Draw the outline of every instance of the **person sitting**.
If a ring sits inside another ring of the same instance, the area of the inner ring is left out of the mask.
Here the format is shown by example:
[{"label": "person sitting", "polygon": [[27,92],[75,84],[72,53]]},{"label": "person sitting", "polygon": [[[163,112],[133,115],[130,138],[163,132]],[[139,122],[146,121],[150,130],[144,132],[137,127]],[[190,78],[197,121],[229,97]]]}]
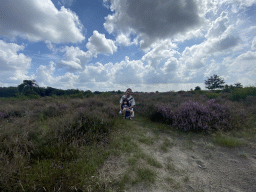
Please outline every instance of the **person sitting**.
[{"label": "person sitting", "polygon": [[120,100],[120,111],[121,111],[123,110],[121,106],[123,102],[123,101],[125,98],[128,99],[128,102],[130,106],[129,105],[130,113],[130,120],[132,120],[131,116],[132,117],[134,117],[134,112],[133,107],[135,106],[135,102],[134,98],[130,95],[132,92],[132,91],[129,87],[126,92],[126,95],[123,95]]},{"label": "person sitting", "polygon": [[128,114],[130,119],[130,107],[129,109],[130,105],[129,102],[127,98],[125,98],[124,97],[123,102],[121,105],[122,113],[124,114],[124,118],[123,116],[124,119]]}]

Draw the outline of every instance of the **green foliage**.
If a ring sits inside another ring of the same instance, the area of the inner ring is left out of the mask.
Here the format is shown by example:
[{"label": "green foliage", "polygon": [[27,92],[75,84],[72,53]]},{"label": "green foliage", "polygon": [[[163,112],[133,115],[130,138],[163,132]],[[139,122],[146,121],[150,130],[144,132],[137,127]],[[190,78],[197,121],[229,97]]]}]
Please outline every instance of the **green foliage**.
[{"label": "green foliage", "polygon": [[196,86],[198,87],[195,87],[194,91],[200,91],[201,90],[200,86]]},{"label": "green foliage", "polygon": [[103,92],[99,95],[106,96],[111,96],[111,93],[109,92]]},{"label": "green foliage", "polygon": [[15,96],[18,92],[18,91],[17,87],[0,87],[0,97],[15,97]]},{"label": "green foliage", "polygon": [[242,83],[237,82],[239,83],[236,83],[234,84],[236,88],[240,88],[244,87],[240,84]]},{"label": "green foliage", "polygon": [[206,94],[207,98],[212,99],[214,99],[218,97],[220,95],[217,93],[208,93]]},{"label": "green foliage", "polygon": [[216,142],[216,144],[228,147],[236,147],[240,146],[244,144],[244,142],[238,140],[231,137],[226,137],[219,136],[215,137],[212,139],[215,144]]},{"label": "green foliage", "polygon": [[197,94],[203,94],[205,93],[201,90],[198,90],[194,92]]},{"label": "green foliage", "polygon": [[239,101],[241,99],[247,99],[245,98],[249,95],[252,96],[256,96],[256,87],[247,87],[243,88],[237,88],[231,91],[231,94],[230,99],[233,101]]},{"label": "green foliage", "polygon": [[205,81],[206,88],[212,90],[220,88],[223,88],[224,86],[224,79],[221,78],[217,75],[215,74],[206,80]]},{"label": "green foliage", "polygon": [[215,90],[214,93],[221,93],[223,91],[221,90]]},{"label": "green foliage", "polygon": [[119,90],[118,89],[117,94],[122,94],[123,92]]},{"label": "green foliage", "polygon": [[232,85],[227,85],[227,84],[223,87],[225,88],[221,91],[229,93],[236,88]]},{"label": "green foliage", "polygon": [[83,99],[83,94],[81,93],[77,93],[75,94],[69,95],[70,98],[79,98]]}]

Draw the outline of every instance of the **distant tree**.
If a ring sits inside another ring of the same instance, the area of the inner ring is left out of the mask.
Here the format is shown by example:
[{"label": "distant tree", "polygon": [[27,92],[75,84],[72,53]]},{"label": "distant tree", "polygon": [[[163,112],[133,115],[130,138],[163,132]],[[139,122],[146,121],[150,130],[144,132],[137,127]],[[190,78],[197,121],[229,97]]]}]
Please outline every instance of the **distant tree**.
[{"label": "distant tree", "polygon": [[221,78],[217,75],[215,74],[209,78],[206,80],[205,79],[205,84],[207,89],[214,90],[219,88],[223,88],[225,83],[224,81],[225,80]]},{"label": "distant tree", "polygon": [[193,91],[200,91],[201,90],[200,86],[195,87],[195,90]]},{"label": "distant tree", "polygon": [[97,91],[95,91],[94,94],[99,95],[97,94],[101,94],[101,92]]},{"label": "distant tree", "polygon": [[242,83],[237,82],[239,83],[236,83],[234,84],[236,88],[240,88],[244,87],[240,84]]},{"label": "distant tree", "polygon": [[0,97],[15,97],[18,91],[17,87],[0,87]]},{"label": "distant tree", "polygon": [[40,87],[36,84],[36,80],[23,80],[23,83],[18,86],[18,90],[19,92],[24,94],[27,95],[31,94],[36,93],[37,88],[38,88]]}]

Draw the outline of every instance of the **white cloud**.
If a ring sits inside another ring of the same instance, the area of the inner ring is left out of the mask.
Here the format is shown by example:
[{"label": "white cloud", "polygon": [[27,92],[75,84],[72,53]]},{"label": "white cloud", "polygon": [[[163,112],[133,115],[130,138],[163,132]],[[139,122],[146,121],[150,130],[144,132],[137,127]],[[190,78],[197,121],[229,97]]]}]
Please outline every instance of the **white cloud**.
[{"label": "white cloud", "polygon": [[79,76],[69,72],[66,73],[62,76],[55,77],[54,74],[56,67],[55,69],[56,64],[55,63],[51,61],[48,66],[46,66],[40,65],[36,71],[35,78],[37,82],[40,87],[52,87],[62,89],[75,88],[74,84],[75,84],[76,81],[77,83],[78,77]]},{"label": "white cloud", "polygon": [[14,43],[7,43],[1,40],[0,41],[0,64],[1,62],[0,69],[0,81],[3,82],[8,82],[12,83],[16,82],[17,83],[28,77],[27,75],[26,77],[27,71],[31,65],[31,58],[30,58],[26,56],[22,53],[18,53],[18,52],[23,50],[25,46],[21,46]]},{"label": "white cloud", "polygon": [[152,44],[151,48],[153,48],[142,57],[142,61],[146,60],[150,66],[156,69],[161,62],[166,59],[171,57],[175,54],[180,54],[175,50],[177,47],[177,45],[172,43],[169,39],[165,39],[167,40],[158,41]]},{"label": "white cloud", "polygon": [[88,39],[88,42],[86,46],[89,51],[96,57],[98,56],[96,55],[101,53],[105,54],[112,54],[117,51],[117,48],[114,43],[115,42],[110,39],[106,39],[104,34],[100,34],[98,31],[94,31],[92,36]]},{"label": "white cloud", "polygon": [[101,63],[97,62],[95,65],[91,66],[86,66],[85,70],[79,74],[78,82],[80,83],[85,82],[83,83],[92,82],[109,82],[111,74],[109,70],[109,67],[114,65],[110,64],[107,64],[103,66]]},{"label": "white cloud", "polygon": [[222,34],[227,28],[227,24],[226,24],[229,20],[227,14],[227,12],[222,12],[220,16],[216,20],[212,22],[211,27],[208,32],[206,36],[206,38],[212,37],[216,37]]},{"label": "white cloud", "polygon": [[[211,22],[213,23],[206,36],[206,40],[200,44],[194,45],[190,47],[186,47],[182,54],[180,61],[184,63],[186,66],[185,70],[198,69],[202,68],[206,65],[206,61],[212,56],[228,55],[229,54],[236,49],[237,49],[241,48],[238,46],[241,40],[236,31],[236,27],[232,24],[228,26],[224,25],[225,22],[228,21],[226,17],[226,13],[222,12],[220,17],[218,17],[215,21]],[[216,25],[216,28],[212,27]],[[218,25],[215,24],[218,23]]]},{"label": "white cloud", "polygon": [[167,79],[163,77],[163,74],[158,72],[158,71],[155,70],[151,67],[147,68],[146,68],[145,72],[143,74],[143,83],[146,84],[155,84],[166,83],[166,81]]},{"label": "white cloud", "polygon": [[143,63],[142,61],[138,60],[129,61],[129,57],[125,56],[125,61],[121,61],[120,63],[116,63],[113,67],[113,72],[112,70],[113,76],[112,82],[118,84],[138,84],[142,83],[142,75],[144,70]]},{"label": "white cloud", "polygon": [[115,11],[114,15],[109,15],[105,17],[106,21],[104,24],[105,29],[110,33],[116,32],[120,31],[126,34],[130,33],[131,29],[141,38],[140,44],[142,49],[149,47],[152,43],[158,39],[164,39],[175,35],[180,33],[184,33],[201,25],[203,20],[198,14],[198,9],[197,5],[195,1],[187,0],[180,1],[172,0],[167,1],[143,0],[122,0],[124,1],[116,0],[111,0],[111,11]]},{"label": "white cloud", "polygon": [[256,4],[256,1],[254,0],[226,0],[230,3],[238,3],[240,7],[243,6],[249,7],[253,5],[255,2]]},{"label": "white cloud", "polygon": [[78,16],[70,10],[63,7],[59,10],[57,10],[51,0],[39,0],[23,1],[9,0],[7,1],[1,1],[0,9],[1,13],[0,22],[1,34],[6,37],[13,38],[18,36],[27,39],[31,41],[42,41],[46,40],[50,41],[54,43],[64,43],[69,42],[74,43],[83,41],[85,38],[82,33],[82,25],[79,20]]},{"label": "white cloud", "polygon": [[256,79],[256,64],[255,66],[256,60],[256,52],[249,51],[247,52],[242,54],[236,58],[234,60],[231,64],[227,63],[226,65],[228,66],[228,73],[229,75],[237,78],[239,83],[246,84],[251,83],[255,83]]},{"label": "white cloud", "polygon": [[44,87],[48,86],[55,83],[56,81],[54,77],[53,76],[54,70],[55,72],[55,66],[54,68],[55,63],[51,61],[48,66],[46,66],[40,65],[36,71],[36,81],[38,82],[39,86]]},{"label": "white cloud", "polygon": [[169,58],[167,62],[166,61],[162,69],[165,73],[170,73],[176,71],[176,70],[178,66],[178,60],[174,57],[170,57],[172,58]]},{"label": "white cloud", "polygon": [[256,50],[256,36],[255,36],[252,42],[251,48],[252,50]]},{"label": "white cloud", "polygon": [[74,75],[73,73],[67,72],[64,76],[60,76],[56,78],[58,82],[58,84],[63,85],[68,85],[72,87],[74,87],[74,85],[73,85],[78,79],[78,75]]},{"label": "white cloud", "polygon": [[116,37],[116,43],[126,46],[130,46],[131,44],[130,40],[129,35],[126,35],[122,33],[120,34]]},{"label": "white cloud", "polygon": [[74,46],[69,47],[67,46],[61,50],[63,51],[61,52],[65,52],[64,58],[59,62],[57,63],[57,67],[62,68],[66,68],[66,70],[72,72],[81,71],[85,66],[91,59],[92,57],[92,53],[88,51],[86,52],[85,52],[78,47],[72,47]]}]

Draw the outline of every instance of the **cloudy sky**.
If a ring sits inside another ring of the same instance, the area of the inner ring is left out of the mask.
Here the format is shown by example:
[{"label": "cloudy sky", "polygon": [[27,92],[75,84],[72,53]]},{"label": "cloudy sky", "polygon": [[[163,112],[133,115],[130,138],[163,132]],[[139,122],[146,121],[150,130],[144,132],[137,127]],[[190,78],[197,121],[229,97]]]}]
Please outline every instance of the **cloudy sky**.
[{"label": "cloudy sky", "polygon": [[119,0],[21,0],[0,1],[0,87],[18,86],[26,79],[35,79],[40,87],[52,87],[60,89],[75,89],[97,91],[106,91],[119,90],[124,91],[129,87],[134,91],[150,92],[155,91],[163,92],[170,91],[189,90],[199,86],[205,90],[204,80],[215,74],[223,78],[228,85],[239,82],[244,86],[256,85],[256,0]]}]

